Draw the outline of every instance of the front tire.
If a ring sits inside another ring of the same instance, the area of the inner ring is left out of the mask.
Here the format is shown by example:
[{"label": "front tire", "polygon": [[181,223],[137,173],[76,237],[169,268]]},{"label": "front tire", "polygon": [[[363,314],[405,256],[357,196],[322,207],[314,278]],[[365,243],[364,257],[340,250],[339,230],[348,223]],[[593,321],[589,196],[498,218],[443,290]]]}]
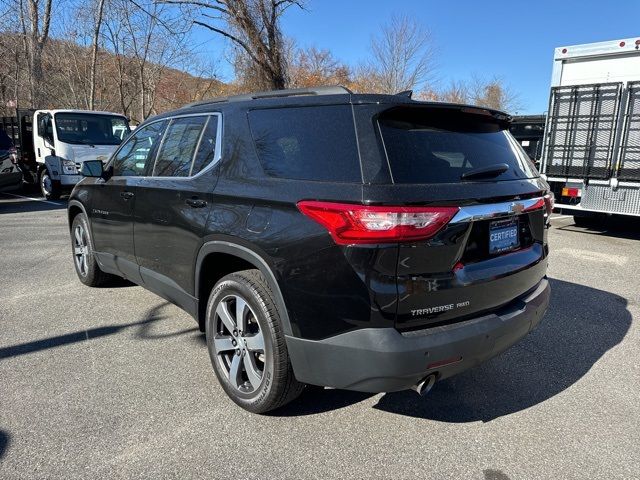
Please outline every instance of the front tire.
[{"label": "front tire", "polygon": [[74,261],[74,266],[79,279],[84,284],[91,287],[98,287],[102,286],[115,277],[102,271],[99,266],[94,256],[93,240],[92,239],[87,218],[84,213],[80,213],[73,219],[71,231],[71,236],[72,250]]},{"label": "front tire", "polygon": [[46,168],[41,171],[40,176],[40,187],[41,193],[44,198],[48,200],[56,200],[60,198],[61,194],[61,187],[59,182],[52,179],[47,169]]},{"label": "front tire", "polygon": [[280,318],[273,295],[263,275],[257,270],[245,270],[225,276],[213,288],[207,305],[206,334],[208,349],[215,374],[226,393],[236,404],[253,413],[264,413],[287,404],[300,395],[305,386],[295,379],[286,346]]}]

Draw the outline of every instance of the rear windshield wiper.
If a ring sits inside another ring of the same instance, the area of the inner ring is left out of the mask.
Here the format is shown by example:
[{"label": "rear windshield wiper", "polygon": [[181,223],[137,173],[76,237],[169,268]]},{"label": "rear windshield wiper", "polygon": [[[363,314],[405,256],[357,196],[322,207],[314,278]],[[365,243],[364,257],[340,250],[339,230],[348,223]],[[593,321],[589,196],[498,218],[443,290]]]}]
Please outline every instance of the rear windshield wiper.
[{"label": "rear windshield wiper", "polygon": [[510,168],[508,164],[502,163],[477,168],[466,172],[461,175],[461,179],[463,180],[479,178],[491,178],[496,177],[507,171]]}]

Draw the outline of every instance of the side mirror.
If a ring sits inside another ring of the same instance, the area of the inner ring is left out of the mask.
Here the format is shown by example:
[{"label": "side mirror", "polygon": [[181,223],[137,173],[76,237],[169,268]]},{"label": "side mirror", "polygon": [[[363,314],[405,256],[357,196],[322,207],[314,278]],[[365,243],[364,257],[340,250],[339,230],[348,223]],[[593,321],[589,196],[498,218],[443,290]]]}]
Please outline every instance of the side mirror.
[{"label": "side mirror", "polygon": [[103,177],[104,171],[103,164],[101,160],[87,160],[82,163],[80,171],[81,175],[85,177]]}]

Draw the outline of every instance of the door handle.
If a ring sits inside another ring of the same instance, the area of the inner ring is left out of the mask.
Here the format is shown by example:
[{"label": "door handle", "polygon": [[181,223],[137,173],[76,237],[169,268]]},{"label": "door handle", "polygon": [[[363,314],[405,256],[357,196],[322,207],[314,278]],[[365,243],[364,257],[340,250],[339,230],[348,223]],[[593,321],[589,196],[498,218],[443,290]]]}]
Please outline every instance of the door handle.
[{"label": "door handle", "polygon": [[190,198],[185,201],[186,204],[193,208],[201,208],[206,207],[207,203],[206,201],[195,198]]},{"label": "door handle", "polygon": [[134,197],[134,192],[124,191],[120,193],[120,195],[124,200],[128,200]]}]

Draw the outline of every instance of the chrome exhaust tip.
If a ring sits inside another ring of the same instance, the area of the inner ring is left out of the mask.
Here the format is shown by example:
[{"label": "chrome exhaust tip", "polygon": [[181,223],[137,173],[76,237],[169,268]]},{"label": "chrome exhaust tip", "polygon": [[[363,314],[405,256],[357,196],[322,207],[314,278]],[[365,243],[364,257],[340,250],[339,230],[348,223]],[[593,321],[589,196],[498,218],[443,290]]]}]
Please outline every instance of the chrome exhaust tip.
[{"label": "chrome exhaust tip", "polygon": [[437,373],[432,373],[419,382],[411,388],[417,392],[421,396],[427,395],[434,385],[436,381],[437,377]]}]

